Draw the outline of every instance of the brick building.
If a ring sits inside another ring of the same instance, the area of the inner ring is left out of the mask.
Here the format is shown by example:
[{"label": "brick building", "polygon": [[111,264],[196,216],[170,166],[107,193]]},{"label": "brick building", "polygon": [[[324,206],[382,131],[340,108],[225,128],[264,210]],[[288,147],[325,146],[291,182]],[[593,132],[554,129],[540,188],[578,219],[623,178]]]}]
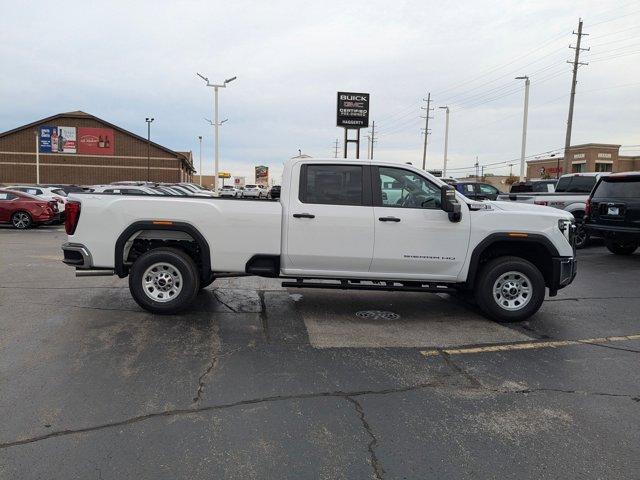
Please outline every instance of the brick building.
[{"label": "brick building", "polygon": [[0,134],[0,183],[36,183],[37,160],[40,166],[40,183],[81,184],[101,184],[124,180],[147,180],[147,171],[151,181],[166,182],[177,182],[190,180],[194,171],[191,152],[177,152],[151,141],[148,160],[148,145],[146,139],[85,112],[76,111],[54,115]]},{"label": "brick building", "polygon": [[527,178],[556,177],[559,169],[559,175],[566,173],[593,172],[619,172],[640,170],[640,156],[625,156],[619,154],[620,145],[610,144],[589,143],[580,145],[571,146],[568,152],[568,158],[566,163],[563,156],[531,160],[527,162]]}]

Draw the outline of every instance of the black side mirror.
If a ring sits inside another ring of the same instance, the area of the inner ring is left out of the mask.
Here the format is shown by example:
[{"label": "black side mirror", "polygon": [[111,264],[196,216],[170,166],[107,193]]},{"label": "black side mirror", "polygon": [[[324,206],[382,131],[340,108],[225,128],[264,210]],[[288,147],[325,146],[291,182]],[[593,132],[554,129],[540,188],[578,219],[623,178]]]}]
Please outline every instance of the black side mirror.
[{"label": "black side mirror", "polygon": [[455,193],[455,188],[449,185],[443,185],[441,188],[441,207],[444,211],[448,213],[449,220],[452,222],[459,222],[461,219],[461,207],[457,200]]}]

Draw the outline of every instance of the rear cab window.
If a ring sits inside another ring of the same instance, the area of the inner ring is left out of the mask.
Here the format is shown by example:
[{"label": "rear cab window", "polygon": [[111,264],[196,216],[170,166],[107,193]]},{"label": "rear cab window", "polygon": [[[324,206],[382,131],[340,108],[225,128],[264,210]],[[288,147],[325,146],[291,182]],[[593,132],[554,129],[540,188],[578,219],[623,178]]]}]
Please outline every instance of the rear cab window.
[{"label": "rear cab window", "polygon": [[587,176],[575,175],[577,176],[564,177],[559,180],[555,190],[557,192],[586,193],[590,193],[596,182],[596,176]]},{"label": "rear cab window", "polygon": [[301,167],[299,199],[302,203],[317,204],[362,206],[371,202],[365,202],[365,195],[364,166],[355,165],[308,164]]}]

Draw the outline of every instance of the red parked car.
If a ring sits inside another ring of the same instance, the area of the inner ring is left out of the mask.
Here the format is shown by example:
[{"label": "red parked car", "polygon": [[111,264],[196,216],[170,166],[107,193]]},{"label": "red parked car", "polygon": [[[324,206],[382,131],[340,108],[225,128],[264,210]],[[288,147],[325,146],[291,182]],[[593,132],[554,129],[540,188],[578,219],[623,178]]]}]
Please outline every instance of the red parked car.
[{"label": "red parked car", "polygon": [[16,228],[21,229],[25,229],[54,220],[58,210],[56,201],[48,201],[33,195],[22,192],[5,189],[0,189],[0,223],[10,223]]}]

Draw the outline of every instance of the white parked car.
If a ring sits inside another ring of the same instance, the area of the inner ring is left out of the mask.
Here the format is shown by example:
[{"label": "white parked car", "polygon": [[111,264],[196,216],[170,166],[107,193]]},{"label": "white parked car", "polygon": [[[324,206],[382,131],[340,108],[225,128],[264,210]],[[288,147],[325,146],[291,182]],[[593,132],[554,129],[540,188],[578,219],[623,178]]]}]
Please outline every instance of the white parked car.
[{"label": "white parked car", "polygon": [[95,185],[90,187],[91,193],[110,193],[128,195],[158,195],[159,192],[150,187],[130,184],[113,184],[109,185]]},{"label": "white parked car", "polygon": [[576,273],[573,217],[568,212],[548,207],[511,202],[472,202],[446,183],[416,167],[386,162],[296,158],[284,163],[281,202],[233,202],[193,197],[187,201],[165,197],[138,197],[71,194],[67,224],[68,242],[63,245],[64,262],[81,270],[95,270],[89,274],[128,276],[131,294],[140,306],[152,312],[169,314],[184,310],[195,298],[199,289],[224,276],[253,275],[282,278],[284,287],[455,293],[473,294],[481,310],[489,317],[501,321],[523,321],[539,310],[548,288],[550,297],[572,282]]},{"label": "white parked car", "polygon": [[246,185],[245,186],[241,196],[247,198],[266,198],[267,194],[266,190],[262,187],[254,184]]},{"label": "white parked car", "polygon": [[219,196],[222,197],[231,197],[236,198],[240,196],[240,192],[235,186],[231,185],[224,185],[226,186],[222,186],[219,190]]},{"label": "white parked car", "polygon": [[64,210],[65,212],[65,206],[67,202],[67,195],[65,191],[56,187],[47,187],[36,185],[19,185],[15,186],[10,186],[5,188],[22,192],[41,197],[47,200],[53,200],[57,202],[58,208],[58,213],[54,223],[63,221],[65,217]]}]

